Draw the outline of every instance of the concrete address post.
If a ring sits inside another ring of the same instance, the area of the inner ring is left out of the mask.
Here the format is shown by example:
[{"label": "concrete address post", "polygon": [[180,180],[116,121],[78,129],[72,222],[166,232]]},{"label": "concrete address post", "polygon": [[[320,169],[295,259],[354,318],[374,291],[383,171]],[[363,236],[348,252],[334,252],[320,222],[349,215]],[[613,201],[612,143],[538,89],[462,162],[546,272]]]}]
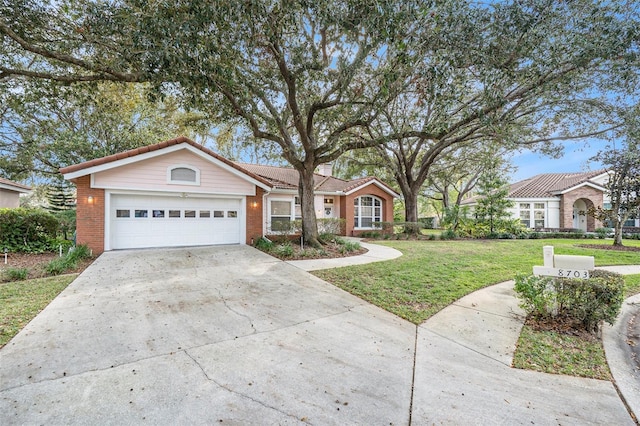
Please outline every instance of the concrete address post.
[{"label": "concrete address post", "polygon": [[550,276],[564,278],[589,278],[589,272],[595,269],[595,261],[593,256],[556,255],[554,255],[554,246],[543,246],[543,254],[544,266],[533,266],[533,274],[537,276]]}]

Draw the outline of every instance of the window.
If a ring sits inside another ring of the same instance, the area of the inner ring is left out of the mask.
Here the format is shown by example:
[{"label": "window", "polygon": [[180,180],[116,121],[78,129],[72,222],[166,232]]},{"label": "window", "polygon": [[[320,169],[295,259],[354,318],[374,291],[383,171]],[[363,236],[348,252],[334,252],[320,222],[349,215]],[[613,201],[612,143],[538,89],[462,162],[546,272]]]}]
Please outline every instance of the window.
[{"label": "window", "polygon": [[519,203],[519,217],[521,222],[525,227],[530,228],[545,228],[546,203],[535,202],[537,203]]},{"label": "window", "polygon": [[130,210],[116,210],[116,217],[119,218],[129,218],[130,216]]},{"label": "window", "polygon": [[374,222],[382,222],[382,217],[381,200],[376,197],[370,196],[362,196],[354,199],[354,228],[372,228]]},{"label": "window", "polygon": [[228,211],[227,213],[227,217],[230,218],[237,218],[237,211]]},{"label": "window", "polygon": [[155,218],[164,218],[165,216],[165,211],[163,210],[153,210],[153,212],[152,216]]},{"label": "window", "polygon": [[224,211],[215,210],[214,213],[214,218],[223,218],[224,216]]},{"label": "window", "polygon": [[167,170],[167,182],[171,184],[196,185],[200,185],[200,173],[199,169],[191,166],[185,165],[176,165],[170,166]]},{"label": "window", "polygon": [[200,216],[198,217],[203,218],[210,218],[210,211],[208,210],[201,210],[199,213]]},{"label": "window", "polygon": [[179,210],[169,210],[169,218],[180,218],[181,216],[181,211]]},{"label": "window", "polygon": [[135,217],[138,218],[144,218],[148,217],[148,210],[135,210]]},{"label": "window", "polygon": [[194,210],[185,210],[185,218],[195,218],[196,216],[196,211]]},{"label": "window", "polygon": [[271,230],[278,232],[283,231],[287,231],[290,229],[290,225],[292,213],[292,201],[276,200],[271,200],[270,205],[270,214]]}]

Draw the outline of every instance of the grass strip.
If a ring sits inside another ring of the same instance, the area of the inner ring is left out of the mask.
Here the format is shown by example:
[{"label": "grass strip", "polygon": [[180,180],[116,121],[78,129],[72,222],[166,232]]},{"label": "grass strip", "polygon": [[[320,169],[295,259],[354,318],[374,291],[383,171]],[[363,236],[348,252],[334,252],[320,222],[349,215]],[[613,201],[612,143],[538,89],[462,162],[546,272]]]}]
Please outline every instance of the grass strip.
[{"label": "grass strip", "polygon": [[[584,240],[558,239],[543,240],[517,240],[399,241],[375,242],[401,250],[403,256],[390,261],[312,272],[317,276],[359,297],[418,325],[456,300],[478,289],[514,278],[517,273],[531,273],[533,265],[542,265],[542,246],[553,245],[557,254],[595,256],[596,266],[611,265],[640,264],[640,252],[603,250],[577,247]],[[590,244],[610,245],[611,241],[589,240]],[[640,241],[625,240],[625,245],[640,247]]]},{"label": "grass strip", "polygon": [[6,344],[30,321],[40,312],[63,290],[76,278],[78,274],[65,275],[29,280],[4,283],[0,284],[0,348]]}]

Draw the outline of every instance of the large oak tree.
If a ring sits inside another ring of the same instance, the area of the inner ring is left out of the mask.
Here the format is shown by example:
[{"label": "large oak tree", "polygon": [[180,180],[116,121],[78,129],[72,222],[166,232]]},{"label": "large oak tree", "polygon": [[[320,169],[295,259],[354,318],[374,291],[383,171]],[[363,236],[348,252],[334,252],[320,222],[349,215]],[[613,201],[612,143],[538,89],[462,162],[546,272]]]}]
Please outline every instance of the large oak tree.
[{"label": "large oak tree", "polygon": [[[633,79],[626,64],[636,63],[638,22],[636,10],[622,2],[601,5],[589,0],[562,1],[535,0],[477,3],[455,1],[411,2],[350,0],[206,2],[198,1],[167,2],[63,0],[52,4],[21,0],[3,0],[0,4],[0,79],[23,77],[68,82],[103,80],[152,83],[158,94],[177,94],[192,106],[218,119],[240,118],[256,138],[279,147],[282,155],[299,173],[304,235],[310,244],[316,244],[317,229],[313,204],[313,170],[321,163],[331,161],[353,149],[379,146],[394,159],[400,151],[409,161],[394,173],[406,175],[409,191],[402,193],[409,202],[427,177],[431,161],[450,146],[492,138],[501,143],[529,143],[563,137],[593,104],[580,99],[601,84],[616,84],[615,77]],[[415,105],[410,119],[394,125],[389,107],[403,107]]]}]

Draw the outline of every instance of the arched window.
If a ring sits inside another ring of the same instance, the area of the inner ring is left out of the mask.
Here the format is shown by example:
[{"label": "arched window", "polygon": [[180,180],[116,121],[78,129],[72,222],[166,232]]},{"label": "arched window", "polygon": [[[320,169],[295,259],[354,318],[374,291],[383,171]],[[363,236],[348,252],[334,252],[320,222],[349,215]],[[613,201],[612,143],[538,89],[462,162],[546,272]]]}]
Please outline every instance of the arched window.
[{"label": "arched window", "polygon": [[354,199],[354,228],[373,228],[373,222],[382,222],[382,202],[379,198],[372,196],[361,196]]},{"label": "arched window", "polygon": [[191,166],[185,165],[175,165],[169,167],[167,171],[167,179],[168,183],[177,184],[196,185],[200,185],[200,173],[199,169]]}]

